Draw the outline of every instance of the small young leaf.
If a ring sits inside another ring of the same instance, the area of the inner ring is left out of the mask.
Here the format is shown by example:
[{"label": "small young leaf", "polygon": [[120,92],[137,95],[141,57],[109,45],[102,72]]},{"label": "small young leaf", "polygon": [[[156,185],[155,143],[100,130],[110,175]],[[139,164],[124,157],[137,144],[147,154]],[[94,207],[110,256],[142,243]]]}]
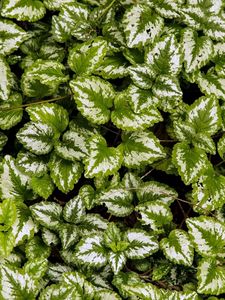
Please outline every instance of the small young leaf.
[{"label": "small young leaf", "polygon": [[13,235],[11,230],[5,233],[1,232],[0,233],[0,258],[7,258],[9,256],[13,249],[15,245],[15,239],[14,235]]},{"label": "small young leaf", "polygon": [[14,202],[11,200],[6,199],[1,203],[0,204],[0,231],[5,231],[9,230],[11,226],[12,226],[16,219],[16,214],[17,214],[16,210],[16,206]]},{"label": "small young leaf", "polygon": [[76,224],[79,223],[80,219],[86,214],[85,209],[85,208],[82,197],[78,195],[79,196],[76,196],[67,202],[63,210],[63,217],[67,222]]},{"label": "small young leaf", "polygon": [[57,235],[53,232],[44,227],[42,229],[42,238],[44,243],[48,246],[54,246],[58,245],[60,241]]},{"label": "small young leaf", "polygon": [[29,261],[27,261],[23,268],[24,272],[29,275],[34,279],[40,280],[45,274],[48,268],[48,263],[47,259],[39,258],[39,257]]},{"label": "small young leaf", "polygon": [[113,253],[115,252],[110,252],[108,257],[108,261],[110,266],[111,267],[114,274],[118,274],[119,271],[123,268],[125,264],[127,259],[126,260],[126,256],[123,252],[119,252]]},{"label": "small young leaf", "polygon": [[42,240],[39,236],[34,236],[33,238],[28,241],[25,248],[26,256],[30,261],[37,259],[43,259],[48,258],[51,252],[51,250]]},{"label": "small young leaf", "polygon": [[54,185],[52,181],[50,176],[47,174],[45,174],[39,177],[32,177],[30,184],[31,184],[31,188],[32,188],[34,192],[46,200],[47,200],[54,190]]},{"label": "small young leaf", "polygon": [[0,55],[0,67],[1,73],[0,90],[0,99],[3,100],[7,100],[9,97],[10,95],[10,91],[12,86],[11,78],[12,80],[12,74],[9,66],[6,60],[3,56]]},{"label": "small young leaf", "polygon": [[72,246],[76,243],[79,238],[78,234],[78,230],[76,226],[68,224],[61,224],[59,230],[59,237],[60,237],[63,249],[66,249]]}]

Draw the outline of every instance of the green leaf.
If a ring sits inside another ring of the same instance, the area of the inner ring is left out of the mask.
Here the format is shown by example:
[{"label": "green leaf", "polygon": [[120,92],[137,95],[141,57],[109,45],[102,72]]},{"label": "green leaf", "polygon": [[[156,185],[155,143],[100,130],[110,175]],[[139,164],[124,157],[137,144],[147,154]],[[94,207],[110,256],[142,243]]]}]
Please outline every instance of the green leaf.
[{"label": "green leaf", "polygon": [[112,175],[120,168],[122,161],[122,153],[120,149],[119,148],[107,147],[107,145],[105,139],[100,135],[95,134],[89,141],[89,156],[88,156],[84,159],[85,169],[85,177],[90,178],[92,178],[96,176],[100,177],[102,176],[106,177],[107,176]]},{"label": "green leaf", "polygon": [[44,60],[54,60],[58,62],[62,62],[64,60],[65,56],[65,49],[53,41],[49,40],[51,41],[46,41],[46,44],[41,45],[40,51],[38,56]]},{"label": "green leaf", "polygon": [[76,224],[77,222],[78,224],[82,217],[83,216],[86,214],[83,199],[82,197],[78,195],[68,201],[65,205],[63,211],[63,217],[67,222]]},{"label": "green leaf", "polygon": [[115,216],[122,217],[130,215],[133,210],[133,206],[132,203],[133,197],[132,192],[123,188],[113,188],[106,191],[102,191],[96,198],[96,202],[98,202],[101,204],[105,204],[108,209],[108,212]]},{"label": "green leaf", "polygon": [[191,266],[193,262],[194,254],[194,247],[192,243],[188,234],[184,231],[180,229],[176,229],[171,231],[168,237],[169,238],[163,238],[160,242],[160,247],[163,251],[164,255],[172,262],[177,264],[181,264],[187,266]]},{"label": "green leaf", "polygon": [[54,189],[54,185],[52,181],[50,176],[47,174],[45,174],[40,177],[32,177],[31,182],[31,187],[35,193],[46,200],[47,200],[52,193],[53,193]]},{"label": "green leaf", "polygon": [[145,300],[150,299],[159,299],[159,300],[163,299],[163,294],[162,289],[157,288],[157,287],[150,283],[146,283],[140,282],[142,283],[132,283],[123,286],[124,290],[129,296],[134,297]]},{"label": "green leaf", "polygon": [[0,55],[0,67],[1,73],[0,90],[0,99],[2,100],[6,100],[8,99],[10,95],[10,91],[12,86],[12,74],[9,66],[6,60],[3,56]]},{"label": "green leaf", "polygon": [[182,179],[185,184],[188,185],[197,181],[198,179],[204,172],[209,166],[209,162],[205,153],[203,150],[196,148],[191,148],[187,143],[183,142],[182,143],[178,143],[174,146],[172,156],[173,162],[177,168],[178,172]]},{"label": "green leaf", "polygon": [[0,133],[0,151],[1,151],[7,142],[8,140],[7,136],[1,132]]},{"label": "green leaf", "polygon": [[156,237],[143,230],[139,229],[129,229],[124,236],[128,243],[129,241],[129,245],[128,247],[125,251],[126,255],[129,259],[140,259],[146,257],[147,257],[158,251],[159,246]]},{"label": "green leaf", "polygon": [[22,76],[21,86],[24,94],[29,97],[40,97],[40,98],[54,94],[57,90],[60,84],[64,83],[68,80],[68,76],[64,75],[63,71],[65,71],[64,65],[58,62],[51,60],[46,60],[38,59],[29,67],[25,71]]},{"label": "green leaf", "polygon": [[0,204],[0,231],[5,231],[9,230],[13,223],[15,222],[16,218],[16,207],[15,203],[11,200],[6,199],[1,203]]},{"label": "green leaf", "polygon": [[38,259],[43,259],[48,258],[51,252],[51,250],[42,240],[39,236],[34,236],[33,238],[28,241],[25,248],[26,256],[28,259],[28,260],[32,261]]},{"label": "green leaf", "polygon": [[197,277],[198,281],[198,285],[197,289],[198,293],[199,293],[207,295],[219,295],[225,293],[225,271],[223,266],[221,266],[217,265],[216,260],[213,258],[205,258],[200,261],[200,262],[198,266]]},{"label": "green leaf", "polygon": [[36,258],[32,260],[27,262],[24,266],[23,268],[25,273],[30,275],[34,279],[40,280],[45,274],[48,268],[48,263],[47,259],[40,258]]},{"label": "green leaf", "polygon": [[15,243],[15,239],[14,235],[13,235],[11,230],[5,233],[1,232],[0,233],[0,258],[8,257],[12,251],[14,247]]},{"label": "green leaf", "polygon": [[127,9],[123,17],[122,23],[123,25],[128,47],[131,48],[142,46],[144,46],[149,43],[153,43],[156,38],[161,34],[164,24],[163,19],[159,16],[152,10],[146,5],[140,4],[136,4]]},{"label": "green leaf", "polygon": [[224,158],[225,150],[225,135],[223,135],[219,140],[217,145],[217,149],[219,154],[222,159]]},{"label": "green leaf", "polygon": [[121,297],[117,294],[114,292],[110,290],[106,290],[102,289],[102,290],[97,291],[94,299],[97,300],[106,300],[104,299],[113,300],[121,300]]},{"label": "green leaf", "polygon": [[98,214],[89,213],[91,214],[84,215],[79,221],[79,227],[80,235],[82,236],[86,235],[90,235],[90,233],[97,234],[100,232],[98,231],[102,231],[106,230],[108,224],[107,220],[102,217]]},{"label": "green leaf", "polygon": [[151,89],[151,88],[153,84],[153,80],[155,75],[148,65],[144,64],[137,64],[139,65],[131,66],[128,68],[129,74],[134,84],[138,87],[142,89]]},{"label": "green leaf", "polygon": [[64,131],[67,127],[69,122],[69,118],[68,113],[63,107],[57,104],[50,103],[46,103],[41,105],[33,106],[26,108],[26,110],[28,113],[31,121],[36,122],[38,122],[46,124],[52,127],[55,131],[60,133]]},{"label": "green leaf", "polygon": [[108,224],[107,229],[104,233],[104,245],[109,248],[113,251],[115,252],[119,252],[118,246],[119,244],[122,240],[122,235],[121,230],[117,227],[115,223],[112,222]]},{"label": "green leaf", "polygon": [[126,258],[125,254],[123,252],[119,252],[113,253],[115,252],[110,252],[108,256],[108,260],[110,267],[111,267],[114,274],[118,274],[119,271],[123,268],[125,264],[127,259]]},{"label": "green leaf", "polygon": [[39,122],[28,122],[20,129],[16,135],[16,136],[20,143],[22,143],[25,148],[33,153],[38,155],[47,154],[51,151],[54,145],[54,140],[56,140],[59,136],[59,134],[56,134],[53,128],[47,124],[46,124]]},{"label": "green leaf", "polygon": [[186,221],[189,231],[191,237],[195,246],[195,250],[201,255],[205,257],[213,257],[220,256],[224,257],[224,251],[223,249],[225,245],[225,225],[211,217],[201,215],[200,217],[188,218]]},{"label": "green leaf", "polygon": [[19,48],[20,44],[28,38],[27,33],[20,27],[13,22],[6,19],[0,19],[0,37],[1,35],[0,42],[0,50],[2,55],[8,55],[12,53]]},{"label": "green leaf", "polygon": [[142,165],[147,165],[153,163],[153,162],[165,157],[166,155],[158,139],[154,136],[152,132],[144,131],[139,132],[137,130],[136,132],[124,134],[122,136],[122,142],[121,146],[123,149],[124,160],[123,163],[126,167],[131,168],[136,168]]},{"label": "green leaf", "polygon": [[158,122],[162,121],[162,117],[158,110],[154,105],[150,106],[144,110],[143,110],[138,113],[133,111],[128,101],[129,101],[129,95],[127,95],[127,91],[125,91],[118,94],[115,99],[114,106],[115,104],[115,109],[112,113],[111,117],[112,121],[117,127],[126,131],[135,131],[145,129],[152,126],[153,125]]},{"label": "green leaf", "polygon": [[79,195],[81,198],[86,208],[86,209],[90,210],[91,209],[95,206],[95,191],[91,185],[84,185],[80,188],[79,193]]},{"label": "green leaf", "polygon": [[5,155],[3,160],[0,164],[0,195],[1,199],[10,199],[18,201],[22,201],[28,199],[30,199],[32,195],[30,190],[29,188],[29,184],[30,178],[26,175],[21,172],[17,167],[15,163],[15,160],[9,155]]},{"label": "green leaf", "polygon": [[79,77],[75,80],[70,81],[70,86],[72,90],[77,107],[81,114],[91,122],[95,124],[103,124],[109,121],[110,117],[110,108],[112,107],[115,94],[112,85],[104,80],[94,76],[85,77]]},{"label": "green leaf", "polygon": [[23,21],[34,22],[39,20],[43,18],[45,14],[46,10],[42,2],[41,1],[33,0],[26,0],[25,2],[22,0],[16,0],[18,1],[12,0],[3,0],[3,2],[1,10],[1,15],[4,17],[17,19],[19,21]]},{"label": "green leaf", "polygon": [[27,152],[22,151],[20,152],[19,152],[17,156],[16,163],[19,169],[24,173],[31,176],[35,176],[39,177],[42,176],[48,172],[47,161],[47,157],[43,156],[38,156],[30,152],[26,151]]},{"label": "green leaf", "polygon": [[78,230],[76,226],[69,224],[62,224],[59,229],[59,236],[61,240],[63,250],[64,249],[66,249],[74,245],[77,241],[79,239]]},{"label": "green leaf", "polygon": [[78,162],[72,162],[64,159],[60,157],[53,152],[50,159],[49,164],[50,171],[50,175],[53,181],[58,188],[60,190],[64,193],[71,191],[82,175],[83,169],[82,165]]},{"label": "green leaf", "polygon": [[22,105],[22,98],[21,94],[20,94],[16,92],[10,94],[9,98],[5,101],[2,102],[0,106],[0,129],[5,130],[9,129],[19,123],[22,119],[23,113],[23,109],[19,107]]},{"label": "green leaf", "polygon": [[75,1],[71,0],[44,0],[43,2],[47,9],[52,10],[60,10],[62,5],[69,3],[73,3]]},{"label": "green leaf", "polygon": [[174,189],[167,185],[159,182],[154,181],[150,181],[142,183],[141,184],[137,186],[137,196],[140,204],[148,201],[152,201],[153,203],[158,200],[168,205],[172,203],[178,196],[177,192]]},{"label": "green leaf", "polygon": [[174,76],[180,73],[182,65],[182,61],[181,48],[177,41],[175,35],[173,34],[169,34],[171,35],[165,35],[156,42],[153,47],[149,47],[149,48],[146,53],[146,62],[156,74],[174,75],[172,76]]},{"label": "green leaf", "polygon": [[62,212],[62,207],[54,202],[46,202],[42,201],[31,206],[30,207],[31,212],[34,219],[43,226],[47,228],[48,229],[57,230],[59,227],[61,222]]},{"label": "green leaf", "polygon": [[198,37],[198,36],[197,32],[190,28],[185,28],[182,33],[182,45],[184,56],[184,64],[186,72],[189,73],[195,72],[197,71],[207,64],[212,57],[213,57],[214,51],[213,43],[209,37],[204,36]]},{"label": "green leaf", "polygon": [[155,200],[157,201],[152,202],[154,201],[145,202],[136,206],[136,210],[140,213],[141,217],[141,222],[145,225],[150,225],[152,229],[156,231],[161,230],[161,229],[164,225],[168,224],[172,221],[173,217],[173,216],[170,209],[167,204],[159,200]]},{"label": "green leaf", "polygon": [[76,46],[69,51],[68,62],[69,65],[72,70],[78,75],[85,74],[89,75],[91,74],[98,68],[107,52],[107,41],[100,37],[98,37],[94,39],[81,44],[76,45]]},{"label": "green leaf", "polygon": [[58,245],[60,241],[57,235],[53,232],[44,227],[42,229],[42,238],[44,242],[47,246],[54,246]]},{"label": "green leaf", "polygon": [[79,263],[93,267],[100,267],[106,265],[107,261],[107,255],[104,248],[103,247],[103,236],[100,234],[93,236],[87,236],[81,239],[79,243],[77,244],[76,249],[76,259]]}]

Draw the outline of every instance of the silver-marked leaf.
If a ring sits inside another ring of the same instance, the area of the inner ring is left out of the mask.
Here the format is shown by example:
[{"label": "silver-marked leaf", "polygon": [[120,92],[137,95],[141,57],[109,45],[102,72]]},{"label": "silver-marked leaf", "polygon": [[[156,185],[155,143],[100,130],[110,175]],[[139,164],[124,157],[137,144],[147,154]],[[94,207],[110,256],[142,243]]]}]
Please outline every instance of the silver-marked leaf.
[{"label": "silver-marked leaf", "polygon": [[68,201],[65,205],[63,211],[63,217],[67,222],[76,224],[79,223],[80,219],[86,214],[85,209],[84,202],[83,204],[83,199],[78,195]]},{"label": "silver-marked leaf", "polygon": [[143,230],[139,229],[130,229],[125,233],[124,238],[129,242],[129,246],[128,247],[125,251],[126,255],[129,259],[140,259],[146,257],[147,257],[158,251],[159,246],[156,237]]},{"label": "silver-marked leaf", "polygon": [[31,212],[34,219],[43,226],[47,228],[47,229],[58,230],[62,221],[62,208],[59,204],[52,202],[46,202],[42,201],[31,206],[30,207]]},{"label": "silver-marked leaf", "polygon": [[26,243],[25,250],[26,255],[27,259],[31,261],[40,258],[38,259],[42,258],[43,259],[48,258],[51,252],[51,248],[46,245],[39,236],[36,235]]},{"label": "silver-marked leaf", "polygon": [[139,131],[141,132],[136,131],[136,132],[124,134],[122,136],[122,142],[121,146],[123,149],[124,160],[123,163],[126,167],[131,168],[136,168],[142,166],[140,165],[145,165],[153,163],[153,162],[163,158],[167,155],[166,154],[163,149],[163,148],[160,144],[159,140],[154,136],[152,132],[144,131]]},{"label": "silver-marked leaf", "polygon": [[47,271],[47,275],[50,279],[50,280],[54,282],[58,282],[62,281],[63,274],[67,272],[71,272],[72,270],[72,268],[66,265],[59,263],[50,263],[49,261],[49,266]]},{"label": "silver-marked leaf", "polygon": [[9,66],[6,60],[3,56],[0,55],[0,68],[1,72],[0,89],[0,99],[2,100],[6,100],[8,99],[10,95],[10,91],[12,86],[12,74]]},{"label": "silver-marked leaf", "polygon": [[119,271],[123,268],[125,264],[127,259],[126,258],[125,253],[121,252],[115,252],[117,253],[111,252],[110,252],[108,256],[108,260],[110,267],[111,267],[114,274],[118,274]]},{"label": "silver-marked leaf", "polygon": [[59,237],[60,237],[63,249],[66,249],[74,245],[78,240],[79,239],[78,230],[77,226],[69,224],[61,224],[59,230]]},{"label": "silver-marked leaf", "polygon": [[143,64],[139,64],[137,65],[128,67],[128,71],[131,78],[136,86],[142,89],[149,89],[152,87],[155,74],[147,65]]},{"label": "silver-marked leaf", "polygon": [[57,235],[57,234],[52,231],[48,230],[47,228],[43,227],[42,230],[42,238],[44,243],[48,246],[54,246],[58,245],[60,241]]},{"label": "silver-marked leaf", "polygon": [[6,264],[1,266],[0,271],[0,297],[3,299],[10,299],[14,300],[19,299],[17,300],[28,299],[35,299],[39,291],[40,284],[38,280],[35,279],[27,273],[8,264]]},{"label": "silver-marked leaf", "polygon": [[188,231],[193,241],[195,246],[195,250],[201,255],[205,257],[213,257],[220,256],[224,257],[225,235],[225,228],[224,224],[211,217],[201,215],[200,217],[188,218],[186,221],[189,231]]},{"label": "silver-marked leaf", "polygon": [[7,142],[8,138],[4,133],[0,132],[0,151],[1,151]]},{"label": "silver-marked leaf", "polygon": [[74,1],[72,0],[44,0],[43,2],[47,9],[52,10],[60,10],[62,5],[69,3],[74,3]]},{"label": "silver-marked leaf", "polygon": [[85,184],[80,188],[79,193],[79,195],[81,198],[84,204],[86,209],[90,210],[91,209],[95,206],[95,192],[94,188],[90,185],[85,185]]},{"label": "silver-marked leaf", "polygon": [[155,200],[157,201],[151,202],[153,201],[145,202],[136,206],[135,210],[139,212],[141,216],[141,217],[140,221],[145,225],[150,225],[152,229],[156,231],[160,230],[161,231],[163,226],[167,224],[170,224],[173,218],[173,216],[170,209],[167,204],[159,200]]},{"label": "silver-marked leaf", "polygon": [[19,123],[22,119],[23,113],[23,109],[19,107],[22,105],[22,98],[21,94],[20,94],[16,92],[10,94],[9,98],[5,101],[1,102],[0,107],[0,129],[5,130],[9,129]]},{"label": "silver-marked leaf", "polygon": [[41,176],[48,172],[48,168],[47,166],[48,158],[44,156],[38,156],[32,153],[27,151],[27,152],[22,151],[20,152],[19,152],[16,159],[16,163],[19,169],[24,173],[31,176],[35,175],[36,176]]},{"label": "silver-marked leaf", "polygon": [[49,153],[52,149],[54,145],[54,141],[59,137],[59,134],[56,134],[53,128],[47,124],[42,123],[38,122],[28,122],[20,129],[16,135],[16,136],[20,143],[22,143],[25,148],[35,154],[40,155]]},{"label": "silver-marked leaf", "polygon": [[84,74],[88,75],[92,74],[95,70],[97,68],[98,68],[107,52],[107,41],[100,37],[98,37],[94,39],[81,44],[76,45],[76,46],[69,51],[68,62],[69,65],[72,70],[78,75]]},{"label": "silver-marked leaf", "polygon": [[210,38],[205,36],[199,37],[198,36],[197,32],[190,28],[185,28],[182,33],[182,45],[184,56],[184,63],[185,69],[187,73],[191,73],[197,71],[207,64],[214,54],[214,48],[213,43]]},{"label": "silver-marked leaf", "polygon": [[140,4],[136,4],[127,9],[123,17],[122,23],[123,25],[128,47],[131,48],[142,46],[144,46],[149,43],[153,43],[156,38],[161,34],[164,24],[163,19],[152,10],[149,6]]},{"label": "silver-marked leaf", "polygon": [[28,274],[34,279],[40,280],[45,274],[48,268],[48,263],[47,259],[41,258],[41,260],[38,256],[38,258],[33,259],[35,260],[27,261],[26,263],[23,267],[24,272],[27,274]]},{"label": "silver-marked leaf", "polygon": [[28,36],[26,32],[20,27],[13,22],[6,19],[0,19],[0,51],[2,55],[8,55],[18,49],[21,43],[26,40]]},{"label": "silver-marked leaf", "polygon": [[121,166],[122,162],[122,153],[120,149],[118,148],[111,147],[107,147],[107,144],[104,138],[100,135],[95,134],[89,141],[89,155],[84,159],[85,169],[85,176],[88,178],[92,178],[96,176],[99,177],[103,176],[106,177],[106,176],[114,174]]},{"label": "silver-marked leaf", "polygon": [[31,182],[30,183],[31,187],[35,193],[46,200],[50,197],[49,196],[53,193],[55,187],[52,181],[50,176],[47,174],[45,174],[39,177],[35,176],[31,178]]},{"label": "silver-marked leaf", "polygon": [[102,289],[98,291],[97,291],[94,299],[97,300],[106,300],[104,299],[111,300],[121,300],[121,297],[116,293],[115,292],[108,289]]},{"label": "silver-marked leaf", "polygon": [[66,70],[65,69],[64,65],[58,62],[51,60],[46,60],[38,59],[29,67],[25,71],[22,76],[21,86],[24,94],[29,97],[40,97],[40,98],[54,94],[57,90],[60,84],[64,83],[68,80],[68,76],[67,76],[62,72]]},{"label": "silver-marked leaf", "polygon": [[197,274],[198,283],[197,292],[201,294],[210,295],[219,295],[225,293],[225,271],[223,266],[221,266],[217,265],[216,260],[213,258],[204,258],[199,262]]},{"label": "silver-marked leaf", "polygon": [[102,217],[98,214],[89,213],[91,214],[84,215],[79,221],[79,231],[81,236],[88,235],[90,235],[90,233],[97,234],[100,232],[98,231],[104,231],[107,229],[108,221]]},{"label": "silver-marked leaf", "polygon": [[223,14],[213,15],[215,14],[213,14],[206,17],[204,26],[203,31],[205,35],[216,41],[224,41],[225,39],[225,18]]},{"label": "silver-marked leaf", "polygon": [[149,48],[146,53],[146,62],[157,74],[174,75],[174,76],[178,74],[181,70],[182,64],[182,59],[181,48],[177,41],[175,35],[173,34],[169,34],[171,35],[166,35],[164,36],[155,43],[153,47],[149,47]]},{"label": "silver-marked leaf", "polygon": [[149,5],[155,9],[158,14],[165,18],[173,19],[179,17],[179,12],[180,4],[182,4],[182,0],[160,0],[150,0],[149,3]]},{"label": "silver-marked leaf", "polygon": [[103,124],[109,121],[110,117],[110,108],[112,107],[115,94],[112,85],[104,80],[94,76],[87,77],[79,77],[75,80],[70,81],[70,86],[73,92],[75,102],[76,102],[78,110],[82,113],[81,114],[91,122],[95,124]]},{"label": "silver-marked leaf", "polygon": [[34,22],[39,20],[43,18],[45,14],[46,10],[42,2],[37,0],[26,0],[25,2],[22,0],[3,0],[3,2],[1,10],[1,14],[3,17],[16,19],[19,21],[25,21]]},{"label": "silver-marked leaf", "polygon": [[108,209],[108,212],[116,216],[122,217],[130,215],[133,210],[133,206],[132,203],[133,197],[132,192],[129,191],[122,188],[113,188],[106,191],[101,192],[96,198],[96,201],[102,204],[104,203]]},{"label": "silver-marked leaf", "polygon": [[129,95],[127,98],[127,92],[123,91],[116,96],[114,104],[115,108],[111,115],[112,122],[119,128],[120,128],[126,131],[132,131],[141,130],[150,127],[156,123],[162,121],[162,117],[160,113],[156,107],[154,106],[150,106],[144,110],[143,110],[138,113],[134,112],[131,107],[128,101],[129,101]]},{"label": "silver-marked leaf", "polygon": [[37,224],[36,224],[32,218],[30,210],[27,206],[23,204],[19,204],[18,206],[17,204],[17,216],[15,221],[13,225],[12,226],[12,233],[15,237],[15,241],[14,246],[16,246],[24,243],[25,240],[27,240],[31,239],[38,230]]},{"label": "silver-marked leaf", "polygon": [[83,171],[83,169],[82,165],[78,162],[72,162],[64,159],[60,157],[54,153],[52,153],[49,163],[50,173],[50,175],[53,181],[58,188],[60,190],[64,193],[71,191],[80,178]]},{"label": "silver-marked leaf", "polygon": [[66,52],[64,48],[56,43],[50,39],[49,41],[47,40],[45,44],[42,44],[39,50],[39,58],[43,59],[44,60],[50,60],[54,61],[61,62],[64,60]]},{"label": "silver-marked leaf", "polygon": [[192,243],[188,234],[184,231],[180,229],[176,229],[172,231],[171,231],[168,237],[169,238],[163,238],[160,242],[160,247],[163,251],[164,255],[171,261],[174,263],[183,265],[187,266],[191,266],[193,262],[194,254],[194,247]]},{"label": "silver-marked leaf", "polygon": [[26,110],[28,113],[31,121],[44,123],[52,127],[56,130],[55,131],[60,133],[64,131],[68,125],[69,121],[68,112],[61,106],[57,104],[50,103],[46,103],[41,105],[33,106],[26,108]]},{"label": "silver-marked leaf", "polygon": [[89,266],[96,267],[100,267],[106,265],[107,261],[107,255],[106,251],[103,247],[103,235],[99,234],[98,235],[92,236],[87,236],[81,239],[79,243],[77,244],[76,249],[76,260],[80,263]]},{"label": "silver-marked leaf", "polygon": [[89,130],[74,123],[72,128],[64,133],[63,137],[62,138],[62,142],[58,141],[55,146],[55,150],[58,155],[65,159],[67,159],[73,161],[81,160],[87,156],[89,151],[89,145],[88,141],[90,137],[94,134],[94,132]]},{"label": "silver-marked leaf", "polygon": [[0,195],[1,199],[10,199],[18,201],[22,201],[24,200],[31,199],[32,194],[30,190],[29,185],[30,178],[19,170],[15,163],[15,161],[11,156],[7,155],[5,155],[3,160],[0,164]]},{"label": "silver-marked leaf", "polygon": [[129,73],[128,68],[128,62],[120,55],[116,55],[112,56],[105,56],[99,67],[94,71],[94,73],[104,78],[105,79],[111,79],[122,78],[128,76]]},{"label": "silver-marked leaf", "polygon": [[214,1],[215,0],[210,0],[207,2],[207,6],[205,6],[205,1],[203,0],[188,0],[187,3],[187,4],[191,6],[191,5],[195,6],[196,5],[201,7],[202,8],[206,8],[208,12],[212,13],[213,14],[218,14],[221,10],[223,7],[223,2],[222,0],[218,0]]},{"label": "silver-marked leaf", "polygon": [[166,184],[154,181],[143,182],[140,186],[137,186],[137,195],[139,202],[140,203],[149,202],[147,201],[152,201],[153,203],[158,200],[165,203],[165,204],[170,205],[178,196],[177,192],[172,188]]},{"label": "silver-marked leaf", "polygon": [[174,146],[172,154],[172,158],[173,162],[177,168],[178,172],[182,179],[185,184],[188,185],[197,181],[198,179],[204,172],[209,166],[209,162],[205,153],[204,150],[196,148],[191,148],[187,143],[183,142],[182,143],[178,143]]}]

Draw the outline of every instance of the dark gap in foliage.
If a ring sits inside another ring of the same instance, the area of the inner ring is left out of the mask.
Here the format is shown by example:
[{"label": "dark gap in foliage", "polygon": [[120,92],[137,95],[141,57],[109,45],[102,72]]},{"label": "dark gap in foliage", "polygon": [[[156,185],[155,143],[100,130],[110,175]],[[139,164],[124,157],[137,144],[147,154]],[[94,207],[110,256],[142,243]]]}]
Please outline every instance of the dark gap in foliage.
[{"label": "dark gap in foliage", "polygon": [[181,87],[183,94],[183,101],[188,104],[190,105],[191,104],[197,99],[203,95],[198,86],[196,83],[182,82],[181,83]]}]

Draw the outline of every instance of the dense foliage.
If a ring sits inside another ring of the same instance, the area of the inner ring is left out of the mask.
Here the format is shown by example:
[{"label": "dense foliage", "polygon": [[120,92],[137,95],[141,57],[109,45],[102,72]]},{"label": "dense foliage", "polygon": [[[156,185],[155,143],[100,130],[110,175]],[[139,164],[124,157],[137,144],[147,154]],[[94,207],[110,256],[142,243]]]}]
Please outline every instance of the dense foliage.
[{"label": "dense foliage", "polygon": [[225,2],[221,0],[42,0],[1,0],[0,5],[0,213],[0,300],[38,299],[43,300],[79,299],[110,300],[127,299],[178,300],[223,299],[225,291],[225,170],[224,166],[225,146]]}]

